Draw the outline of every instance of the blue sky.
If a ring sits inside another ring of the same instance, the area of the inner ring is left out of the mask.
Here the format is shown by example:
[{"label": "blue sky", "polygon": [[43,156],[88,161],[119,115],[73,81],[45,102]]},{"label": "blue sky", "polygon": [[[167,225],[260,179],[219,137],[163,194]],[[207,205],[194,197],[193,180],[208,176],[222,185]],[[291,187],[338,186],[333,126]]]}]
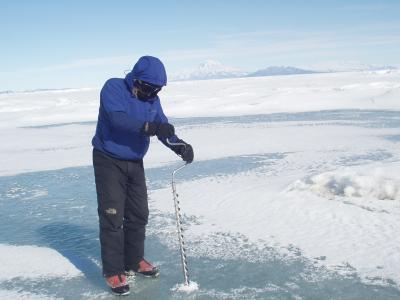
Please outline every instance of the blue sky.
[{"label": "blue sky", "polygon": [[109,77],[122,77],[125,69],[129,69],[141,55],[155,55],[163,60],[169,73],[194,68],[204,60],[213,59],[227,65],[250,71],[273,65],[310,66],[324,66],[341,62],[356,62],[371,64],[400,66],[400,1],[371,1],[367,0],[355,1],[285,1],[251,0],[143,1],[94,1],[88,0],[42,1],[0,0],[0,90],[19,90],[39,88],[98,87]]}]

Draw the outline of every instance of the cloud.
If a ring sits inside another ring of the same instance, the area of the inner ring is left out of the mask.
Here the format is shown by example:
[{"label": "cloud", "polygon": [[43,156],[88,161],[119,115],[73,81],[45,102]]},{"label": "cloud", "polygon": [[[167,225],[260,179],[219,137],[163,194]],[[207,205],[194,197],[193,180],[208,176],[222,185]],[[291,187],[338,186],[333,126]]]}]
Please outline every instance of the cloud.
[{"label": "cloud", "polygon": [[231,40],[244,39],[248,39],[272,37],[276,37],[284,35],[286,36],[288,35],[292,35],[297,33],[297,31],[289,30],[271,30],[267,31],[262,31],[242,32],[238,33],[224,34],[216,35],[215,38],[217,40]]},{"label": "cloud", "polygon": [[36,69],[36,71],[40,71],[44,72],[62,70],[74,69],[88,67],[92,67],[112,65],[123,65],[128,64],[132,62],[132,55],[126,56],[107,57],[93,58],[89,58],[81,59],[64,64],[52,65]]},{"label": "cloud", "polygon": [[311,30],[307,31],[295,30],[273,31],[258,31],[218,36],[215,36],[213,52],[218,54],[232,57],[234,56],[238,57],[246,55],[276,55],[289,54],[309,51],[314,53],[320,50],[331,50],[336,49],[363,52],[374,46],[392,46],[391,49],[396,49],[396,45],[400,47],[400,34],[397,32],[400,27],[400,23],[387,23],[383,22],[366,26],[325,30]]},{"label": "cloud", "polygon": [[106,57],[90,58],[86,58],[80,59],[62,64],[49,65],[47,66],[32,68],[26,68],[21,70],[7,71],[0,71],[1,75],[23,74],[40,73],[49,73],[57,71],[73,70],[85,68],[116,65],[124,66],[132,64],[132,59],[136,55],[126,55],[122,56],[114,56]]},{"label": "cloud", "polygon": [[196,60],[201,60],[208,57],[214,52],[214,56],[215,55],[214,48],[212,47],[210,48],[197,49],[177,50],[173,50],[164,52],[160,54],[160,57],[167,61],[177,61]]},{"label": "cloud", "polygon": [[[364,53],[373,47],[381,47],[386,49],[394,49],[400,47],[400,34],[397,33],[400,28],[400,22],[382,22],[365,26],[346,28],[338,28],[327,30],[272,30],[243,32],[220,35],[215,35],[211,43],[207,47],[191,49],[176,49],[168,51],[161,51],[156,53],[169,67],[173,71],[180,65],[200,62],[210,58],[221,60],[233,58],[241,61],[240,65],[244,66],[247,59],[259,57],[263,62],[267,56],[269,61],[274,60],[285,61],[285,58],[295,60],[298,55],[300,64],[302,58],[316,56],[322,59],[331,59],[329,56],[336,52],[341,54],[350,53]],[[117,66],[123,68],[131,66],[132,62],[140,54],[131,54],[116,56],[79,59],[71,62],[9,72],[0,72],[1,75],[28,73],[47,73],[70,70],[87,69],[98,67]]]}]

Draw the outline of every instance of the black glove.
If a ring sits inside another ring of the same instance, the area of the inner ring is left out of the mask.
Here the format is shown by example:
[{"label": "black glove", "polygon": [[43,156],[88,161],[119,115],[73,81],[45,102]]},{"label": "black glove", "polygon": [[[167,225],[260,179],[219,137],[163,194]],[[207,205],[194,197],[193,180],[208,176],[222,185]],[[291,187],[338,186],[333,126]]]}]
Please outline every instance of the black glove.
[{"label": "black glove", "polygon": [[160,125],[154,122],[145,122],[144,125],[141,130],[142,133],[147,136],[154,136],[156,133],[159,126]]},{"label": "black glove", "polygon": [[181,157],[185,162],[190,163],[192,162],[194,158],[194,154],[193,149],[191,145],[187,143],[182,140],[179,139],[175,142],[177,143],[181,143],[185,145],[175,145],[170,148],[178,155],[181,156]]},{"label": "black glove", "polygon": [[192,162],[194,158],[194,154],[192,146],[190,144],[186,144],[186,145],[185,149],[181,155],[182,159],[187,163],[192,163]]},{"label": "black glove", "polygon": [[157,135],[157,137],[162,138],[168,138],[174,135],[175,131],[174,126],[168,123],[145,122],[144,125],[141,130],[142,133],[147,136],[152,136]]}]

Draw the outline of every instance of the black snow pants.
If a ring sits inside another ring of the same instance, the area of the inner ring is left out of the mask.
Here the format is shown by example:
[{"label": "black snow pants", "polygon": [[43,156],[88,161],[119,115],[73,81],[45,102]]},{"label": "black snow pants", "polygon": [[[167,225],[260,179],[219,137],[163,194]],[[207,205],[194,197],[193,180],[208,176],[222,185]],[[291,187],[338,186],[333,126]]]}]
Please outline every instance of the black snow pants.
[{"label": "black snow pants", "polygon": [[124,273],[125,270],[133,270],[137,269],[137,265],[144,255],[145,226],[147,225],[149,212],[148,210],[147,189],[145,179],[144,169],[142,160],[134,161],[127,161],[114,158],[98,150],[93,149],[93,162],[97,195],[100,232],[101,255],[103,268],[103,275],[106,277]]}]

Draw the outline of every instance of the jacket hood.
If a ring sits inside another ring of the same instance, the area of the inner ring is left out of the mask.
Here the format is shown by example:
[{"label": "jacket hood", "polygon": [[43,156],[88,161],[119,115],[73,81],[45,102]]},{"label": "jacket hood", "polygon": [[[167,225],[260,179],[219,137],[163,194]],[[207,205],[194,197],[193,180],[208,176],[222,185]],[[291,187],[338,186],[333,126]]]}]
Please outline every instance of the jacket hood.
[{"label": "jacket hood", "polygon": [[126,75],[125,79],[126,83],[131,90],[133,87],[133,81],[136,79],[144,81],[153,84],[161,86],[165,86],[167,83],[167,77],[164,65],[158,58],[151,56],[142,56],[137,62],[134,66],[131,72]]}]

